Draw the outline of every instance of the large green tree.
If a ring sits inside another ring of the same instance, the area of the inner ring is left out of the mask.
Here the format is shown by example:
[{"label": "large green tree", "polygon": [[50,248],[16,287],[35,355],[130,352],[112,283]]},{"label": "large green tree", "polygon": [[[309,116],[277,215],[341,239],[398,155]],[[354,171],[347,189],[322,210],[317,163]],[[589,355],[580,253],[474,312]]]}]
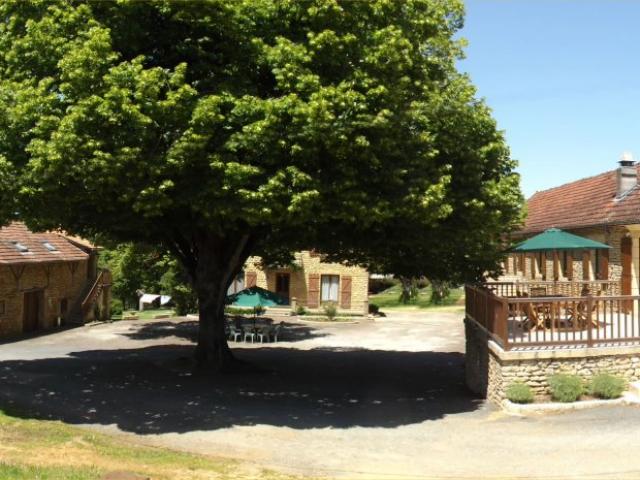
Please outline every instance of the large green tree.
[{"label": "large green tree", "polygon": [[501,234],[513,228],[521,200],[512,162],[487,108],[477,100],[471,83],[454,69],[463,45],[453,37],[463,23],[463,4],[458,0],[350,1],[222,0],[174,2],[34,0],[0,2],[0,183],[4,218],[18,213],[35,228],[62,228],[84,236],[103,235],[115,241],[135,241],[169,249],[184,266],[199,297],[200,326],[196,357],[201,365],[226,367],[233,358],[225,340],[223,309],[227,287],[251,253],[275,258],[282,252],[313,246],[340,260],[382,265],[389,271],[410,265],[422,275],[459,279],[475,277],[495,268]]}]

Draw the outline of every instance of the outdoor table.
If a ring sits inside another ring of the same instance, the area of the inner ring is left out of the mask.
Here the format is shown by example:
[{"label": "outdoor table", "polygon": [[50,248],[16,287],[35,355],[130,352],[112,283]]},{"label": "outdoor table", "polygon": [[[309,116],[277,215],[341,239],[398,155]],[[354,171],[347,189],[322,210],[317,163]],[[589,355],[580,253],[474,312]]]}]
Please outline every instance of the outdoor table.
[{"label": "outdoor table", "polygon": [[[560,320],[560,305],[559,303],[539,301],[530,301],[531,307],[536,314],[534,319],[528,319],[533,324],[530,329],[541,329],[545,330],[553,327],[552,323],[554,319]],[[545,295],[539,295],[530,299],[534,300],[548,298],[554,298],[563,297],[566,295],[556,294],[547,294]],[[547,322],[549,323],[550,327],[546,326]]]}]

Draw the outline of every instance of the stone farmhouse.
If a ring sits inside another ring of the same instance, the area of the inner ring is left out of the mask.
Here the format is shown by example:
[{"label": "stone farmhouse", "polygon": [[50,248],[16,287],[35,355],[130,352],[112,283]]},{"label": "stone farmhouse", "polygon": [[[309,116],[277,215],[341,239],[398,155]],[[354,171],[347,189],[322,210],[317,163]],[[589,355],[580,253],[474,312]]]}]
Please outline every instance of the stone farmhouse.
[{"label": "stone farmhouse", "polygon": [[466,374],[468,387],[497,403],[504,402],[506,387],[515,382],[525,382],[537,395],[549,394],[548,378],[555,373],[572,373],[587,380],[598,373],[608,372],[632,381],[640,381],[640,181],[640,165],[635,163],[629,154],[624,154],[616,169],[536,193],[527,202],[527,218],[522,228],[513,238],[516,243],[555,228],[604,244],[592,248],[556,248],[534,249],[526,253],[511,253],[504,261],[502,277],[465,287]]},{"label": "stone farmhouse", "polygon": [[622,157],[618,168],[601,174],[535,193],[527,202],[527,216],[525,225],[517,234],[516,239],[530,237],[552,227],[558,228],[612,246],[610,250],[585,250],[581,252],[540,252],[529,254],[510,255],[504,266],[505,275],[502,280],[545,280],[549,281],[594,280],[611,280],[616,293],[626,295],[638,295],[640,282],[640,185],[638,178],[640,167],[634,163],[629,154]]},{"label": "stone farmhouse", "polygon": [[263,269],[260,257],[251,257],[247,262],[243,272],[230,289],[230,293],[236,293],[242,289],[256,286],[271,291],[288,300],[292,308],[300,305],[312,311],[321,309],[323,305],[332,302],[336,304],[339,312],[366,315],[368,311],[368,289],[369,275],[367,270],[361,267],[326,262],[322,261],[322,255],[313,251],[302,251],[294,254],[295,261],[291,266]]},{"label": "stone farmhouse", "polygon": [[0,338],[17,336],[22,334],[51,329],[60,326],[86,322],[97,317],[104,319],[109,318],[110,288],[110,274],[97,268],[97,249],[85,241],[53,232],[43,233],[32,233],[22,222],[14,222],[0,229]]}]

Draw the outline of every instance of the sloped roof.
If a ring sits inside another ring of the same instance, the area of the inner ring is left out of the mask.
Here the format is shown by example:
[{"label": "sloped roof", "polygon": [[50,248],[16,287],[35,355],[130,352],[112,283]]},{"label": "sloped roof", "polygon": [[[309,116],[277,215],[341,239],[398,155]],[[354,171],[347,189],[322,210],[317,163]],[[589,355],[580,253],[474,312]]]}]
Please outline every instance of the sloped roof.
[{"label": "sloped roof", "polygon": [[7,264],[39,263],[83,260],[89,257],[88,253],[72,243],[63,236],[57,233],[32,233],[23,222],[14,222],[0,229],[0,265]]},{"label": "sloped roof", "polygon": [[[519,232],[525,234],[537,233],[553,227],[565,229],[604,225],[640,223],[640,186],[636,186],[620,198],[616,200],[617,186],[616,169],[591,177],[582,179],[543,191],[537,192],[527,200],[527,215],[524,228]],[[637,171],[640,166],[636,166]]]}]

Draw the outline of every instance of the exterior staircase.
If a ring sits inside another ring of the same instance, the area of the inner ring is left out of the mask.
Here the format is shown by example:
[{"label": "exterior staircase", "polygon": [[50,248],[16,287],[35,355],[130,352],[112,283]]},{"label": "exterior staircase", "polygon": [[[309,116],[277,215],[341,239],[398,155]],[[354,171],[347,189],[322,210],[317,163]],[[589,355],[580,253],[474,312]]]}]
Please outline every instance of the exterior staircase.
[{"label": "exterior staircase", "polygon": [[[82,293],[72,307],[66,319],[66,323],[73,324],[82,324],[94,319],[92,314],[98,301],[99,301],[106,288],[110,288],[111,282],[111,273],[107,270],[100,270],[95,279],[87,281]],[[109,317],[109,311],[101,313],[103,317]],[[109,318],[100,318],[101,321]]]}]

